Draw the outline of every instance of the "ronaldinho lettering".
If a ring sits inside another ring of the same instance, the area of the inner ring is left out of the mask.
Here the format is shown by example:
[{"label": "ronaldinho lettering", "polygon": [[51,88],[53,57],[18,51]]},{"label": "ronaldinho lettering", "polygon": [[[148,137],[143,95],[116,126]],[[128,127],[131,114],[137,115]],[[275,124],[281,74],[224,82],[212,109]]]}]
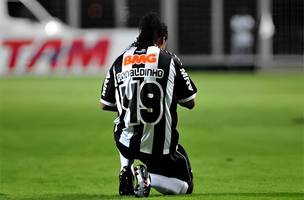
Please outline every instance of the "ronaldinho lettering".
[{"label": "ronaldinho lettering", "polygon": [[161,69],[156,69],[138,68],[134,68],[123,72],[117,73],[117,78],[118,82],[121,82],[130,77],[148,77],[163,78],[164,74],[164,71]]}]

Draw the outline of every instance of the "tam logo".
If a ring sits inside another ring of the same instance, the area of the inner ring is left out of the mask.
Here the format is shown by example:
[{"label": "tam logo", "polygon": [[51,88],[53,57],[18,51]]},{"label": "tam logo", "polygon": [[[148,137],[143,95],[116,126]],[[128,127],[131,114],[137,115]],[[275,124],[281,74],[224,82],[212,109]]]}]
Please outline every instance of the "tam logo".
[{"label": "tam logo", "polygon": [[76,64],[80,65],[85,69],[93,63],[99,67],[103,67],[106,63],[106,60],[108,56],[110,41],[108,38],[102,38],[97,40],[89,46],[86,43],[84,39],[75,39],[71,41],[67,42],[60,39],[53,39],[42,41],[42,43],[38,43],[32,39],[8,39],[3,41],[2,44],[3,48],[8,51],[7,62],[7,66],[11,72],[13,70],[20,65],[25,65],[27,70],[31,71],[30,70],[41,61],[46,61],[51,68],[54,69],[59,66],[65,66],[66,68],[70,68]]}]

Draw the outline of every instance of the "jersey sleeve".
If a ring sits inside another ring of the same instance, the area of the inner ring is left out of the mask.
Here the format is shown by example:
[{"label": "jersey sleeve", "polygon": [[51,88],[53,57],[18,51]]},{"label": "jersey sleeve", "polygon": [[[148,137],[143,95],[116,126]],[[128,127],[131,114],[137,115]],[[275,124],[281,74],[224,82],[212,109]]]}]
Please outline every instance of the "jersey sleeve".
[{"label": "jersey sleeve", "polygon": [[176,95],[178,103],[184,103],[194,99],[196,95],[197,91],[197,89],[195,85],[186,71],[182,65],[182,64],[179,59],[175,56],[174,60],[176,72],[175,86],[176,88]]},{"label": "jersey sleeve", "polygon": [[114,78],[113,65],[108,72],[106,77],[104,81],[102,86],[101,93],[100,102],[107,106],[116,107],[115,92],[115,80]]}]

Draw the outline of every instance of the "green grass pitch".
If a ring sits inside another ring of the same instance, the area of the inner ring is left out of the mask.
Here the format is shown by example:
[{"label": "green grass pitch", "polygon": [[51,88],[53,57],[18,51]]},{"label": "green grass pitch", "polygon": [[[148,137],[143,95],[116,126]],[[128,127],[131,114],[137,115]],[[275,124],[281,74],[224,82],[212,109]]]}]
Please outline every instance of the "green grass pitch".
[{"label": "green grass pitch", "polygon": [[[218,200],[229,199],[304,199],[304,74],[214,74],[190,73],[198,88],[197,107],[191,111],[179,107],[179,123],[180,141],[188,151],[193,167],[195,179],[194,194],[187,196],[162,196],[153,189],[148,199],[213,199]],[[12,77],[0,79],[0,199],[74,200],[91,199],[133,199],[133,197],[119,197],[118,190],[119,157],[113,141],[113,127],[114,113],[100,111],[98,105],[100,89],[102,78],[77,77],[59,78]]]}]

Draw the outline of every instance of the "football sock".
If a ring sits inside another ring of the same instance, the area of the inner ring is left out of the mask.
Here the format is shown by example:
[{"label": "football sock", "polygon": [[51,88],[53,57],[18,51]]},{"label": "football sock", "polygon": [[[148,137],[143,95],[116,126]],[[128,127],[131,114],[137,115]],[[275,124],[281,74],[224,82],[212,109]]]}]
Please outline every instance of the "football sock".
[{"label": "football sock", "polygon": [[161,175],[150,173],[151,181],[151,186],[159,192],[163,194],[186,194],[188,188],[188,184],[185,182],[181,180],[176,178],[172,178]]},{"label": "football sock", "polygon": [[132,172],[133,171],[132,167],[134,160],[131,160],[126,158],[120,153],[119,152],[120,156],[121,170],[125,167],[131,168]]}]

